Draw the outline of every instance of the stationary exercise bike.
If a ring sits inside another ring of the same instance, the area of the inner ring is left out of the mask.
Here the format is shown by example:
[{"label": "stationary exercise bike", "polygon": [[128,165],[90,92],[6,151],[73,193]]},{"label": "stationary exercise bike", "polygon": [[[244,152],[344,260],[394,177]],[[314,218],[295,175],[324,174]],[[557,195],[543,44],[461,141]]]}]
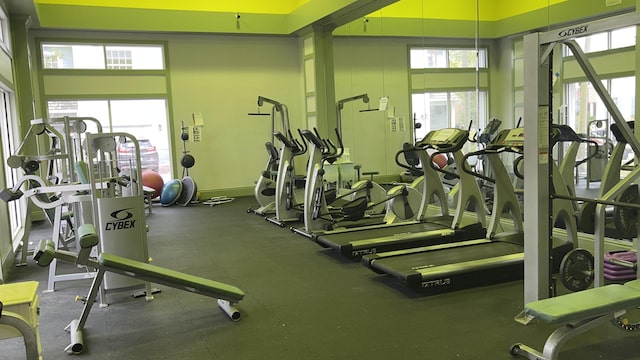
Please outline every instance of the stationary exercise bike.
[{"label": "stationary exercise bike", "polygon": [[[406,184],[397,184],[388,190],[387,195],[392,198],[386,202],[385,216],[384,220],[386,224],[391,224],[408,221],[420,221],[421,214],[425,214],[427,210],[428,204],[432,199],[428,199],[428,201],[422,201],[422,196],[423,182],[428,181],[441,182],[437,177],[426,180],[424,170],[418,166],[421,162],[416,152],[415,147],[409,144],[405,144],[402,149],[397,152],[395,156],[395,161],[397,165],[407,170],[407,174],[416,177],[411,183]],[[442,155],[435,152],[432,156],[432,163],[437,164],[433,157]],[[402,155],[405,161],[399,161]],[[429,176],[433,172],[428,172]],[[420,209],[421,205],[424,208]]]}]

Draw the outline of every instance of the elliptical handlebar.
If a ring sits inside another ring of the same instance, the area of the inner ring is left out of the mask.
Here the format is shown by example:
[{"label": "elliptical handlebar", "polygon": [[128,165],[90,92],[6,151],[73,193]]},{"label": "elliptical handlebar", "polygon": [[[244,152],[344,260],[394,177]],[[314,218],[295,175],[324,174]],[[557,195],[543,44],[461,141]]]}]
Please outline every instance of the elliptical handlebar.
[{"label": "elliptical handlebar", "polygon": [[296,156],[304,154],[307,150],[307,144],[301,131],[298,128],[298,131],[302,140],[302,144],[298,139],[295,138],[290,130],[288,130],[288,137],[283,134],[282,132],[278,131],[273,132],[274,137],[278,139],[284,146],[291,150],[292,156]]},{"label": "elliptical handlebar", "polygon": [[308,148],[307,142],[306,141],[300,129],[298,129],[298,133],[302,142],[300,142],[296,137],[295,139],[289,130],[290,137],[294,140],[298,147],[298,152],[294,155],[301,155],[307,152]]},{"label": "elliptical handlebar", "polygon": [[301,133],[303,137],[307,139],[310,143],[317,147],[317,148],[324,149],[325,145],[324,144],[317,135],[313,132],[309,130],[301,130]]},{"label": "elliptical handlebar", "polygon": [[[495,179],[474,171],[470,168],[467,159],[472,156],[478,156],[492,154],[498,154],[504,152],[509,152],[517,154],[523,154],[524,151],[520,137],[516,137],[517,141],[509,137],[512,131],[512,130],[505,129],[494,138],[494,142],[479,150],[472,152],[463,155],[463,159],[462,170],[469,174],[492,183],[495,183]],[[514,160],[514,168],[518,166]],[[518,176],[517,172],[515,176]]]},{"label": "elliptical handlebar", "polygon": [[595,151],[587,156],[583,159],[576,162],[574,166],[578,166],[588,161],[592,158],[601,153],[600,146],[596,141],[582,136],[576,133],[573,128],[567,125],[556,124],[552,124],[552,146],[554,146],[560,142],[574,142],[591,144],[595,146]]},{"label": "elliptical handlebar", "polygon": [[398,166],[407,170],[412,171],[418,170],[418,169],[409,165],[402,163],[399,159],[399,158],[401,154],[405,154],[409,152],[415,151],[416,147],[408,147],[400,150],[396,152],[395,157],[395,161]]},{"label": "elliptical handlebar", "polygon": [[344,150],[342,139],[339,133],[338,129],[335,129],[338,141],[338,147],[329,139],[325,139],[320,136],[317,128],[314,128],[313,131],[309,130],[301,130],[300,134],[321,151],[323,160],[332,163],[343,154]]},{"label": "elliptical handlebar", "polygon": [[415,151],[426,151],[426,149],[433,149],[437,151],[429,156],[432,160],[428,164],[432,169],[449,176],[453,178],[459,178],[459,175],[454,172],[449,171],[439,167],[434,164],[433,157],[439,154],[445,154],[446,152],[442,151],[438,151],[434,147],[427,145],[423,146],[425,147],[412,146],[404,148],[395,153],[395,161],[397,165],[410,171],[419,171],[424,173],[424,169],[414,167],[404,164],[399,161],[399,156],[405,153]]},{"label": "elliptical handlebar", "polygon": [[338,143],[338,147],[337,147],[332,143],[330,139],[326,139],[333,147],[336,151],[331,155],[325,159],[327,161],[331,163],[332,163],[340,157],[344,152],[344,147],[340,133],[338,129],[336,127],[335,131]]}]

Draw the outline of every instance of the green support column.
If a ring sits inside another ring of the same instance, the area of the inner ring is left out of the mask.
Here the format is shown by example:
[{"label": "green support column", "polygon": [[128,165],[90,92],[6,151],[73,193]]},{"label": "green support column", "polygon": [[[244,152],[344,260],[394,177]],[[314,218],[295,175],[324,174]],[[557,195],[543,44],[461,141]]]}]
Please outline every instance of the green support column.
[{"label": "green support column", "polygon": [[333,134],[333,130],[337,124],[337,120],[335,104],[335,97],[334,74],[332,33],[333,28],[321,27],[323,28],[313,28],[309,34],[303,36],[303,64],[305,84],[305,90],[306,108],[305,106],[306,123],[308,128],[317,127],[321,135],[325,136]]},{"label": "green support column", "polygon": [[[36,117],[34,106],[34,90],[32,84],[32,78],[30,62],[28,29],[31,23],[30,17],[22,15],[12,15],[10,21],[13,56],[13,65],[16,82],[15,87],[15,91],[17,103],[17,112],[18,118],[21,123],[27,122]],[[29,128],[21,125],[21,133],[23,133],[22,129]]]}]

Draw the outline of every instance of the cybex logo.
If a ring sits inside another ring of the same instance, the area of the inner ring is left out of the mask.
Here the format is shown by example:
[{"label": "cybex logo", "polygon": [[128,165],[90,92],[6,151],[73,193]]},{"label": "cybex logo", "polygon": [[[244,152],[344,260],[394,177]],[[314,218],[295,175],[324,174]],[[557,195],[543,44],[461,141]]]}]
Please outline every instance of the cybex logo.
[{"label": "cybex logo", "polygon": [[583,25],[585,26],[580,26],[563,30],[557,34],[561,37],[568,37],[578,35],[586,32],[588,27],[587,25]]},{"label": "cybex logo", "polygon": [[106,231],[125,229],[130,229],[135,227],[136,220],[131,220],[133,214],[129,210],[132,208],[128,208],[124,209],[121,209],[113,212],[109,215],[115,220],[106,223],[105,230]]}]

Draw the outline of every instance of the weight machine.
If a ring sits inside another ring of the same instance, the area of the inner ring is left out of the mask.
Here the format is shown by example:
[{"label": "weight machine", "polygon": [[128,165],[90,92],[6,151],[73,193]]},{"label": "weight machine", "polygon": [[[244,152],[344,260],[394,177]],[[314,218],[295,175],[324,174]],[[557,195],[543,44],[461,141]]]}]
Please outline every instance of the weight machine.
[{"label": "weight machine", "polygon": [[[13,169],[20,169],[28,175],[40,173],[45,175],[46,179],[53,184],[68,183],[75,182],[80,180],[75,168],[76,163],[83,160],[82,142],[87,129],[101,133],[103,128],[97,119],[90,117],[62,117],[58,118],[47,118],[33,119],[27,132],[19,146],[6,160],[7,165]],[[16,249],[21,249],[21,257],[16,266],[25,266],[28,253],[28,237],[30,230],[30,220],[31,212],[30,203],[27,202],[25,225],[25,233],[20,244]],[[79,218],[72,219],[69,213],[62,217],[70,227],[76,227],[80,225]],[[61,231],[60,222],[55,222],[53,215],[49,209],[45,211],[55,231]],[[72,205],[74,213],[82,213],[82,202],[76,202]]]},{"label": "weight machine", "polygon": [[[573,38],[603,31],[638,24],[640,20],[640,14],[629,14],[591,22],[544,33],[529,34],[524,37],[524,99],[524,125],[526,133],[525,146],[528,150],[524,157],[524,165],[528,172],[535,175],[524,178],[526,211],[525,216],[525,284],[524,302],[527,303],[552,296],[552,286],[550,282],[549,253],[549,240],[553,225],[548,221],[552,201],[549,183],[551,155],[549,140],[550,128],[552,121],[552,94],[549,90],[552,82],[553,54],[555,45],[564,44],[570,48],[576,60],[602,101],[624,137],[636,155],[640,156],[640,144],[585,55]],[[603,285],[604,228],[605,204],[598,204],[595,213],[594,269],[596,276],[593,284],[598,287]],[[616,198],[640,176],[640,167],[636,167],[630,174],[616,184],[602,197],[601,201],[610,201]]]},{"label": "weight machine", "polygon": [[[561,325],[548,338],[541,352],[518,342],[509,348],[509,354],[539,360],[557,360],[562,345],[572,338],[610,320],[627,331],[629,326],[618,320],[628,311],[640,307],[640,286],[637,279],[623,285],[617,284],[604,286],[605,207],[609,205],[622,205],[635,208],[640,208],[637,204],[616,204],[615,200],[640,178],[640,167],[636,167],[625,177],[611,186],[599,199],[593,200],[597,205],[594,214],[594,260],[584,259],[577,262],[578,273],[594,277],[594,288],[553,298],[553,285],[550,280],[550,240],[554,224],[549,221],[553,199],[560,197],[552,194],[549,184],[550,166],[552,162],[549,139],[553,98],[551,90],[554,46],[564,44],[571,50],[576,60],[613,119],[623,137],[631,147],[636,157],[640,157],[640,143],[600,80],[596,72],[581,49],[573,38],[618,28],[640,24],[640,13],[632,13],[589,22],[542,33],[535,33],[524,36],[524,68],[525,128],[528,134],[525,140],[525,167],[536,174],[525,178],[525,261],[524,311],[515,319],[526,324],[534,318]],[[631,328],[638,329],[635,323]],[[589,260],[593,266],[590,270]]]}]

